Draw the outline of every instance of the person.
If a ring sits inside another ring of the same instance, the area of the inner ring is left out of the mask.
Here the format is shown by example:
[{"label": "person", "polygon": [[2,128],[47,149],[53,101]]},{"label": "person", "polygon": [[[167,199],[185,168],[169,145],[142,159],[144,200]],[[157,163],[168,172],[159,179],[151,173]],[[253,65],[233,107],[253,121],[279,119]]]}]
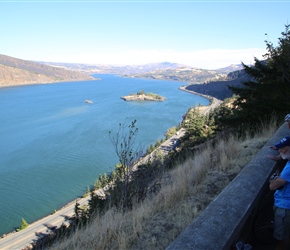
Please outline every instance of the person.
[{"label": "person", "polygon": [[274,238],[278,241],[277,244],[276,250],[281,249],[290,249],[290,216],[290,136],[289,136],[282,139],[282,140],[275,144],[275,146],[279,151],[282,158],[288,160],[280,175],[273,174],[269,181],[269,186],[270,190],[275,190],[274,197],[274,204],[273,208],[274,212],[274,230],[273,234]]},{"label": "person", "polygon": [[[275,156],[271,155],[267,157],[273,160],[278,161],[282,159],[281,155]],[[284,119],[285,122],[287,122],[288,127],[290,130],[290,113],[286,115]],[[274,146],[269,146],[273,149],[276,150],[278,149]]]},{"label": "person", "polygon": [[285,122],[287,122],[289,130],[290,128],[290,113],[286,115],[284,119]]}]

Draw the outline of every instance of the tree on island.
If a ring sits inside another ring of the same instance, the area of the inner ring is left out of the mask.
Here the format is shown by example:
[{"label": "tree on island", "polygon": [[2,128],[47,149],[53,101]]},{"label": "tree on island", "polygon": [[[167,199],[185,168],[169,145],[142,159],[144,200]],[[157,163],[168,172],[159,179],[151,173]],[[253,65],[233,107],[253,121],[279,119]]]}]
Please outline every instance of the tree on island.
[{"label": "tree on island", "polygon": [[143,90],[139,90],[141,91],[137,92],[137,95],[145,95],[145,91]]}]

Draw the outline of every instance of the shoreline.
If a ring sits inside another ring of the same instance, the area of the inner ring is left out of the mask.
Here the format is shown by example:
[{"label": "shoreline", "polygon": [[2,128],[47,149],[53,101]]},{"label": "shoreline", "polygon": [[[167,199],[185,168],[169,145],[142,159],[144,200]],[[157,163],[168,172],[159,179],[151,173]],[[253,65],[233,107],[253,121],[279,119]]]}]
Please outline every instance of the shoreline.
[{"label": "shoreline", "polygon": [[214,99],[218,101],[219,102],[223,102],[223,101],[211,96],[203,94],[190,90],[186,89],[186,86],[180,86],[179,89],[180,90],[190,93],[195,94],[193,95],[198,95],[210,100],[210,99]]},{"label": "shoreline", "polygon": [[5,84],[0,84],[0,90],[1,88],[18,87],[23,87],[33,85],[39,85],[50,84],[54,84],[66,82],[77,82],[88,81],[93,80],[91,81],[100,80],[102,79],[98,78],[88,79],[90,78],[86,79],[79,79],[75,80],[71,79],[70,81],[70,79],[59,81],[43,82],[38,82],[22,83]]},{"label": "shoreline", "polygon": [[223,101],[211,96],[206,95],[195,92],[196,91],[188,90],[187,91],[186,86],[182,86],[178,88],[180,89],[178,90],[181,90],[192,94],[201,96],[209,100],[212,100],[212,104],[211,102],[209,105],[201,107],[198,107],[200,111],[204,114],[210,111],[210,109],[214,108],[218,106],[222,103],[223,103]]}]

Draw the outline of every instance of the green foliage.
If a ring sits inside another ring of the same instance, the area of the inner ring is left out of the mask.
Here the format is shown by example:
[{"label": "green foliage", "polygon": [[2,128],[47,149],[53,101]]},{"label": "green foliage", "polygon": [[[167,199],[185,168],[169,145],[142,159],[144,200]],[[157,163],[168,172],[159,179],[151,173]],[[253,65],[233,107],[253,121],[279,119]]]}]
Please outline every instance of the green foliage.
[{"label": "green foliage", "polygon": [[147,149],[146,152],[146,154],[150,154],[151,153],[155,150],[155,146],[152,144],[150,144]]},{"label": "green foliage", "polygon": [[102,188],[108,184],[109,183],[109,179],[106,173],[102,174],[104,175],[100,174],[98,179],[96,181],[94,185],[94,190],[96,190],[100,188]]},{"label": "green foliage", "polygon": [[233,108],[232,108],[230,103],[231,99],[225,99],[223,103],[210,112],[209,115],[212,116],[215,122],[216,130],[222,130],[226,127],[225,124],[227,123],[233,112]]},{"label": "green foliage", "polygon": [[26,222],[24,218],[23,219],[22,217],[21,224],[17,230],[18,231],[22,230],[28,227],[29,224]]},{"label": "green foliage", "polygon": [[290,93],[290,34],[289,25],[285,25],[285,32],[282,32],[282,36],[278,41],[278,45],[275,47],[272,42],[266,41],[267,52],[264,56],[265,60],[261,61],[255,58],[255,66],[247,66],[243,64],[245,72],[251,77],[251,80],[244,82],[242,87],[229,87],[237,97],[236,101],[234,103],[235,108],[231,117],[229,117],[228,122],[233,126],[244,124],[255,126],[260,121],[269,120],[271,116],[276,115],[281,118],[285,116],[285,114],[289,113],[290,107],[289,99]]},{"label": "green foliage", "polygon": [[108,200],[105,199],[98,196],[93,193],[95,192],[91,192],[91,197],[89,201],[88,200],[89,207],[88,212],[88,216],[90,217],[95,213],[97,212],[100,213],[104,212],[108,205]]},{"label": "green foliage", "polygon": [[122,187],[122,188],[117,195],[121,197],[121,202],[126,210],[131,206],[130,201],[129,184],[131,175],[133,170],[132,169],[134,165],[140,157],[143,151],[137,146],[136,148],[135,141],[137,136],[138,130],[136,126],[136,120],[135,120],[128,125],[123,124],[119,124],[119,129],[115,136],[110,131],[110,138],[114,148],[119,160],[120,165],[116,169],[117,174],[116,176],[116,180]]},{"label": "green foliage", "polygon": [[214,116],[206,115],[202,115],[200,112],[197,108],[192,109],[186,113],[185,118],[182,123],[182,127],[186,128],[186,134],[182,141],[186,143],[186,146],[193,146],[201,143],[212,137],[214,135],[216,127],[215,128],[215,123]]},{"label": "green foliage", "polygon": [[[163,98],[163,97],[157,94],[151,92],[145,93],[145,92],[144,90],[140,90],[136,95],[145,95],[149,97],[151,97],[157,100],[162,100]],[[134,96],[136,94],[129,94]]]},{"label": "green foliage", "polygon": [[162,165],[163,163],[164,165],[164,159],[165,161],[164,156],[161,150],[159,149],[157,149],[155,155],[154,154],[155,158],[155,161]]},{"label": "green foliage", "polygon": [[99,179],[98,178],[95,182],[94,186],[94,190],[98,190],[98,189],[102,188],[102,187],[101,183]]},{"label": "green foliage", "polygon": [[80,206],[80,205],[76,200],[76,203],[74,209],[75,214],[74,217],[75,223],[79,225],[81,224],[84,225],[89,218],[90,216],[89,210],[89,206],[88,205]]},{"label": "green foliage", "polygon": [[179,129],[178,128],[174,126],[174,127],[169,128],[166,132],[165,134],[166,138],[167,139],[173,136]]},{"label": "green foliage", "polygon": [[160,139],[162,140],[157,140],[155,144],[154,145],[152,144],[149,145],[146,151],[146,154],[150,154],[151,153],[162,144],[165,140],[166,139]]},{"label": "green foliage", "polygon": [[149,92],[149,93],[146,94],[146,95],[158,100],[162,100],[162,97],[160,95]]},{"label": "green foliage", "polygon": [[114,182],[117,178],[117,172],[116,171],[112,171],[109,178],[109,182]]},{"label": "green foliage", "polygon": [[87,186],[87,189],[83,196],[83,198],[88,197],[91,191],[89,186]]}]

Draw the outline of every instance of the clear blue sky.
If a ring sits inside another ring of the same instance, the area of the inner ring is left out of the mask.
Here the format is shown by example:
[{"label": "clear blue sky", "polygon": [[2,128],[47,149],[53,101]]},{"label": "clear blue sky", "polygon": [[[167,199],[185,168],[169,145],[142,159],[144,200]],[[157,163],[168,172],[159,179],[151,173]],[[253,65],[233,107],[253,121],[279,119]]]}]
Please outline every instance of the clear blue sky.
[{"label": "clear blue sky", "polygon": [[254,63],[254,56],[261,60],[266,51],[265,39],[267,39],[275,44],[285,29],[285,24],[290,23],[290,1],[216,1],[153,1],[148,0],[140,1],[92,1],[48,1],[26,1],[0,0],[0,53],[22,59],[56,62],[72,62],[76,63],[134,65],[167,61],[207,69],[215,69],[242,62],[249,64]]}]

